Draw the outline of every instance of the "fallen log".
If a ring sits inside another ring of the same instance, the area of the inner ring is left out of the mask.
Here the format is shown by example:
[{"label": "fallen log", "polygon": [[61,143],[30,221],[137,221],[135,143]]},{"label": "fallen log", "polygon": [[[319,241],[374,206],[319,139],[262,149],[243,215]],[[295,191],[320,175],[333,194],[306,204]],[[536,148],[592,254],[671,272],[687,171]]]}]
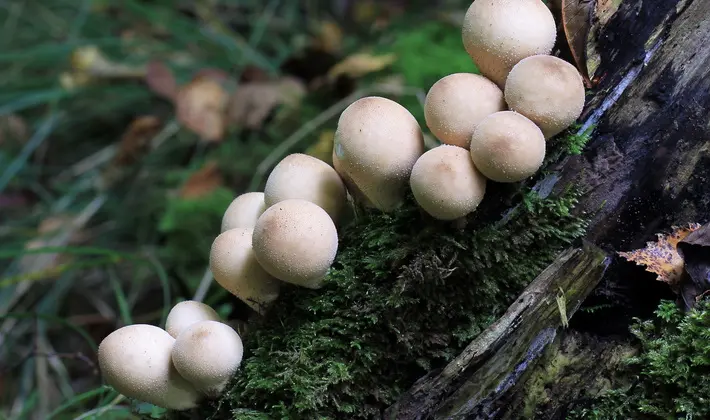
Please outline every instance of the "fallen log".
[{"label": "fallen log", "polygon": [[[584,111],[582,131],[595,126],[592,139],[581,156],[566,158],[535,188],[543,194],[554,194],[574,184],[585,191],[576,210],[592,216],[585,247],[564,254],[532,283],[502,318],[468,346],[466,350],[444,368],[422,378],[387,411],[386,418],[397,419],[481,418],[518,418],[530,368],[559,333],[562,322],[552,314],[561,283],[568,303],[567,318],[571,316],[597,284],[608,261],[600,248],[612,252],[640,247],[658,232],[688,222],[704,223],[710,219],[710,109],[710,23],[710,2],[701,0],[637,1],[624,0],[612,14],[613,2],[597,2],[591,51],[598,51],[598,57],[587,57],[595,69],[592,80],[600,80]],[[604,288],[616,290],[618,302],[639,300],[639,290],[648,286],[620,274],[619,267],[612,266],[605,274]],[[558,412],[567,402],[558,400],[546,413]],[[574,268],[586,274],[565,273]],[[629,311],[622,318],[628,320],[634,314]]]}]

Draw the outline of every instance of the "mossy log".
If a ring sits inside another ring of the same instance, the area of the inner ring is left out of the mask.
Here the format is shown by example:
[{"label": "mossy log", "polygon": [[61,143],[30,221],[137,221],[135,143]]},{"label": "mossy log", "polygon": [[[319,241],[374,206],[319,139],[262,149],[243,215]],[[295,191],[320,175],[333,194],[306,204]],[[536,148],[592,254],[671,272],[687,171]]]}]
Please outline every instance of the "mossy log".
[{"label": "mossy log", "polygon": [[[581,128],[595,127],[592,139],[581,156],[567,158],[535,188],[542,193],[559,191],[573,184],[586,190],[575,210],[592,216],[586,239],[591,244],[563,255],[529,287],[503,317],[442,370],[433,372],[422,378],[388,410],[388,418],[407,419],[460,418],[520,418],[522,413],[520,394],[530,376],[527,371],[559,331],[560,319],[553,316],[559,289],[553,285],[565,284],[568,318],[597,284],[603,254],[595,245],[610,253],[641,247],[657,233],[672,226],[692,222],[704,223],[710,219],[710,110],[710,17],[710,1],[701,0],[625,1],[598,3],[588,54],[599,51],[598,57],[587,57],[595,69],[591,78],[599,81],[587,103]],[[614,264],[606,271],[605,286],[630,295],[640,290],[628,286],[629,278],[619,274],[620,265]],[[601,349],[592,359],[605,366],[604,353]],[[585,274],[564,271],[574,267]],[[557,401],[552,405],[565,406],[567,401]],[[555,407],[550,407],[545,414],[556,412]],[[630,301],[639,297],[627,296]]]}]

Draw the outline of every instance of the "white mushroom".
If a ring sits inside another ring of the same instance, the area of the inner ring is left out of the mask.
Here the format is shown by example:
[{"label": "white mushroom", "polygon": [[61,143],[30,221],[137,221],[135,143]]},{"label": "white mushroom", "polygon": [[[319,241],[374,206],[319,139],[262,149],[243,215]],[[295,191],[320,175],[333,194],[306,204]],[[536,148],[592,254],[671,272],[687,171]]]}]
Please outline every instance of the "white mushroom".
[{"label": "white mushroom", "polygon": [[433,217],[442,220],[454,220],[465,216],[475,210],[483,199],[485,193],[487,180],[475,167],[467,150],[457,146],[447,145],[441,145],[427,152],[419,158],[414,167],[411,176],[410,183],[414,197],[420,207]]},{"label": "white mushroom", "polygon": [[338,247],[338,236],[336,228],[330,216],[320,207],[308,201],[299,199],[289,199],[278,203],[266,210],[259,219],[253,233],[253,247],[254,253],[261,266],[270,274],[280,280],[301,286],[316,289],[322,286],[322,281],[334,261]]},{"label": "white mushroom", "polygon": [[200,391],[204,393],[210,398],[216,398],[221,394],[231,378],[235,374],[241,363],[243,355],[243,346],[241,338],[234,329],[223,323],[212,321],[202,321],[187,328],[176,340],[172,350],[173,363],[180,374]]},{"label": "white mushroom", "polygon": [[541,166],[545,157],[546,141],[540,129],[531,121],[525,117],[512,111],[502,111],[486,117],[475,129],[471,141],[470,152],[474,164],[482,174],[493,181],[502,182],[515,182],[520,181],[535,174]]},{"label": "white mushroom", "polygon": [[263,192],[248,192],[240,195],[234,199],[225,212],[222,221],[221,232],[236,228],[248,228],[253,229],[257,219],[265,211],[266,207]]},{"label": "white mushroom", "polygon": [[468,149],[471,135],[475,126],[486,116],[499,111],[505,110],[506,106],[501,89],[489,79],[479,75],[468,73],[456,73],[444,77],[435,83],[428,92],[425,103],[425,117],[427,125],[434,135],[444,143]]},{"label": "white mushroom", "polygon": [[575,122],[582,112],[585,101],[585,90],[582,77],[576,68],[571,64],[557,57],[546,55],[536,55],[524,59],[517,64],[510,73],[505,86],[505,96],[511,109],[525,116],[539,126],[547,139],[552,137],[561,132]]},{"label": "white mushroom", "polygon": [[98,350],[98,359],[100,370],[107,383],[126,397],[138,399],[166,409],[184,410],[196,407],[201,396],[197,390],[177,372],[171,360],[171,354],[175,339],[163,329],[150,325],[136,324],[123,327],[109,334],[101,343]]},{"label": "white mushroom", "polygon": [[236,228],[222,233],[213,242],[210,253],[210,268],[217,283],[262,315],[278,297],[281,283],[262,268],[256,258],[252,245],[252,239],[253,229]]},{"label": "white mushroom", "polygon": [[380,97],[365,97],[354,102],[344,110],[339,119],[334,141],[334,164],[342,178],[352,183],[363,196],[375,207],[385,212],[393,211],[403,202],[407,189],[408,180],[414,163],[424,152],[424,143],[422,131],[414,116],[405,108],[392,100]]},{"label": "white mushroom", "polygon": [[538,54],[550,54],[556,40],[556,25],[551,10],[540,0],[475,0],[467,10],[462,28],[462,37],[465,48],[483,75],[495,82],[502,90],[508,74],[514,65],[526,57]]},{"label": "white mushroom", "polygon": [[201,302],[189,300],[178,303],[174,306],[169,313],[166,320],[165,330],[173,337],[177,338],[180,332],[192,324],[200,321],[207,320],[221,321],[220,317],[213,308]]},{"label": "white mushroom", "polygon": [[321,160],[305,154],[295,153],[285,157],[274,167],[267,180],[264,191],[267,208],[285,199],[302,199],[312,202],[325,210],[337,224],[347,203],[345,185],[335,169]]}]

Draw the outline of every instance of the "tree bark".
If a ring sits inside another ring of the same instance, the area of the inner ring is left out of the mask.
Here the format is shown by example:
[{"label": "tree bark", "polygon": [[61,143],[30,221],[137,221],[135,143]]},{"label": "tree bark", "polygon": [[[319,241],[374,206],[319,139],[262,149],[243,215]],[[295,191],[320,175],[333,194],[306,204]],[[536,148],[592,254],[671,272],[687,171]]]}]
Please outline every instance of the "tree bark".
[{"label": "tree bark", "polygon": [[[535,187],[543,194],[556,193],[572,184],[583,188],[585,193],[576,210],[592,216],[585,247],[566,252],[526,289],[503,317],[469,345],[464,352],[442,370],[433,372],[419,380],[385,415],[392,419],[468,419],[517,418],[530,369],[562,330],[555,300],[560,284],[568,302],[567,316],[571,317],[582,302],[597,285],[609,261],[602,249],[612,252],[640,248],[657,233],[688,222],[706,223],[710,217],[710,47],[710,0],[624,0],[614,13],[602,14],[592,31],[594,37],[591,51],[598,51],[598,56],[587,57],[597,67],[591,79],[600,78],[582,117],[584,128],[596,126],[592,139],[581,156],[567,158],[556,167],[554,172]],[[628,277],[619,274],[623,264],[614,264],[606,271],[605,282],[627,287]],[[565,404],[560,400],[544,411],[549,415]],[[596,6],[600,11],[615,2],[600,0]],[[599,350],[595,356],[602,367],[606,350]],[[562,392],[560,398],[571,398],[572,394]],[[582,375],[593,381],[595,375]]]}]

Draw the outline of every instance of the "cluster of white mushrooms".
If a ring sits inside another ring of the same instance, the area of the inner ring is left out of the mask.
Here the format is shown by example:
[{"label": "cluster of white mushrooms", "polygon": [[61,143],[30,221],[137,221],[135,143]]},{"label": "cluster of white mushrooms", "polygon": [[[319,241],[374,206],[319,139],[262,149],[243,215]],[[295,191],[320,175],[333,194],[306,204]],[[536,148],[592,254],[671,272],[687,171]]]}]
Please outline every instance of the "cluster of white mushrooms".
[{"label": "cluster of white mushrooms", "polygon": [[[466,13],[462,31],[464,47],[483,74],[458,73],[445,76],[431,87],[425,101],[426,124],[442,144],[426,152],[422,129],[413,115],[396,101],[372,95],[355,101],[340,114],[334,141],[332,166],[314,157],[298,153],[285,156],[270,173],[263,192],[249,192],[236,197],[223,216],[221,231],[212,244],[209,265],[217,283],[262,315],[277,299],[282,282],[313,289],[320,288],[338,252],[338,224],[348,207],[348,199],[389,213],[402,205],[409,187],[421,209],[438,220],[457,220],[474,211],[483,200],[488,180],[505,183],[517,182],[536,174],[544,161],[547,140],[570,126],[580,116],[586,98],[582,78],[574,66],[550,54],[556,38],[556,26],[551,12],[541,0],[475,0]],[[100,344],[100,366],[108,382],[122,393],[170,409],[184,409],[194,406],[201,395],[213,397],[219,393],[240,364],[243,351],[239,334],[221,322],[212,309],[196,302],[183,302],[172,310],[165,329],[146,325],[127,326],[112,333]]]},{"label": "cluster of white mushrooms", "polygon": [[174,306],[167,317],[165,329],[146,324],[135,324],[122,327],[108,335],[100,344],[98,354],[99,365],[106,382],[123,395],[150,403],[163,408],[182,410],[196,407],[202,398],[216,398],[223,390],[240,365],[243,357],[243,345],[239,334],[230,326],[222,322],[218,314],[210,306],[194,301],[184,301]]}]

